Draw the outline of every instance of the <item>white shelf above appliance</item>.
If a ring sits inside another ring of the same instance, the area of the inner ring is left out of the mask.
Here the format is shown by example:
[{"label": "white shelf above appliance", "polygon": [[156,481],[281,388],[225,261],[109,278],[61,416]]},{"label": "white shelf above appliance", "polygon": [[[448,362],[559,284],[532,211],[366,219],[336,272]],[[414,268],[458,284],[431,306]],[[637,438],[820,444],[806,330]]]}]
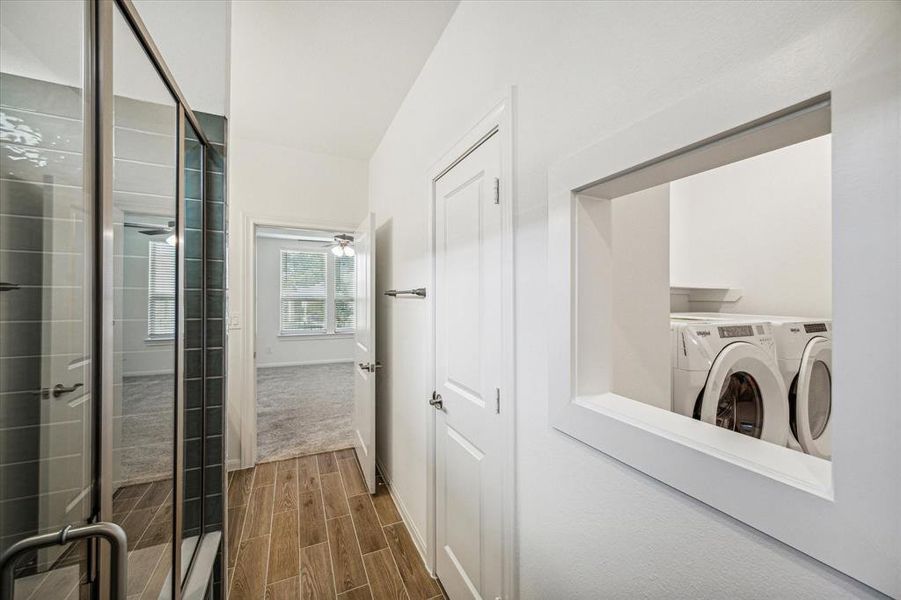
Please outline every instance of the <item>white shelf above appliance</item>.
[{"label": "white shelf above appliance", "polygon": [[741,299],[743,293],[743,289],[730,286],[720,285],[715,286],[711,285],[670,285],[671,296],[680,296],[689,302],[711,302],[734,303]]}]

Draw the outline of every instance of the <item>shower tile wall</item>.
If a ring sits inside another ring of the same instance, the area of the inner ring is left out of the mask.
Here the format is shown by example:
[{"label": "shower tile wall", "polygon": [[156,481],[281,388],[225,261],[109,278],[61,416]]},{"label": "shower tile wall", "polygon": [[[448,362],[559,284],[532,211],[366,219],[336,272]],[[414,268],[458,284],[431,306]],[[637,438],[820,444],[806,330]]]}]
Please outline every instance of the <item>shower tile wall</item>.
[{"label": "shower tile wall", "polygon": [[[224,515],[225,507],[223,486],[225,463],[224,411],[226,326],[226,249],[227,245],[225,168],[227,153],[226,135],[227,123],[224,117],[200,113],[198,117],[212,145],[211,151],[207,153],[206,170],[207,199],[205,217],[207,278],[206,352],[206,413],[205,432],[206,444],[205,461],[206,475],[204,507],[204,532],[224,531]],[[211,598],[224,598],[222,558],[222,546],[220,546],[210,588]]]},{"label": "shower tile wall", "polygon": [[[82,90],[0,72],[0,281],[7,284],[0,293],[0,434],[0,550],[37,531],[58,529],[65,520],[77,520],[91,510],[84,491],[91,483],[90,453],[84,448],[91,440],[91,396],[86,386],[56,398],[38,392],[58,382],[90,384],[88,349],[90,320],[83,294],[90,281],[86,278],[84,240],[91,216],[83,201],[83,151]],[[23,560],[19,567],[34,567],[34,561]],[[52,551],[40,560],[53,560]]]},{"label": "shower tile wall", "polygon": [[[78,497],[91,480],[91,454],[80,443],[90,443],[91,409],[89,393],[81,404],[68,399],[70,417],[55,420],[50,433],[40,430],[48,406],[58,400],[41,398],[32,392],[41,388],[41,320],[50,318],[74,321],[72,343],[79,348],[58,358],[70,364],[73,380],[89,383],[84,317],[91,307],[81,299],[88,271],[83,250],[87,217],[81,185],[83,138],[81,89],[4,74],[0,74],[0,215],[0,281],[19,284],[21,288],[0,293],[0,317],[4,334],[0,340],[0,542],[3,547],[38,531],[42,502],[73,513],[88,513],[90,496]],[[205,132],[214,145],[202,166],[200,152],[186,153],[186,262],[185,536],[223,529],[223,420],[225,317],[225,118],[197,113]],[[123,300],[114,308],[119,326],[116,333],[136,341],[115,356],[116,393],[114,421],[116,480],[117,486],[171,477],[173,364],[147,340],[147,238],[136,228],[125,228],[113,260],[124,261],[124,278],[117,282]],[[122,174],[142,162],[159,165],[172,154],[173,132],[160,130],[152,104],[117,97],[114,154],[119,180],[140,182],[140,187],[115,189],[117,205],[137,214],[152,201],[154,174],[141,168],[129,179]],[[54,451],[41,465],[60,463],[54,488],[41,487],[38,463],[46,439],[53,439]],[[22,123],[41,134],[44,143],[24,144],[16,127]],[[40,169],[32,159],[23,159],[27,150],[34,158],[53,161],[51,169]],[[41,245],[51,233],[56,246],[51,253]],[[53,288],[46,288],[47,270],[53,272]],[[207,188],[207,203],[200,201],[201,183]],[[217,571],[213,591],[222,590]],[[119,216],[116,226],[123,227],[125,215]],[[48,179],[41,174],[48,170],[56,176]]]},{"label": "shower tile wall", "polygon": [[[222,482],[223,442],[222,436],[225,321],[224,316],[224,256],[225,252],[224,191],[224,117],[203,113],[195,113],[213,146],[203,158],[199,144],[190,133],[186,142],[186,174],[185,185],[186,207],[186,277],[185,290],[186,318],[185,357],[186,362],[185,439],[185,537],[208,531],[220,530],[222,522]],[[201,199],[204,186],[207,198],[205,207]],[[201,488],[207,492],[201,502]],[[205,159],[205,169],[200,163]]]},{"label": "shower tile wall", "polygon": [[[223,499],[222,488],[224,461],[223,411],[225,327],[225,181],[224,176],[226,123],[224,117],[203,113],[195,113],[212,147],[202,156],[199,143],[190,134],[186,140],[186,174],[185,185],[186,207],[186,280],[185,284],[186,322],[185,352],[186,368],[185,430],[185,476],[183,534],[185,538],[223,529]],[[214,598],[221,598],[220,550],[210,590]],[[200,201],[205,190],[206,202]]]}]

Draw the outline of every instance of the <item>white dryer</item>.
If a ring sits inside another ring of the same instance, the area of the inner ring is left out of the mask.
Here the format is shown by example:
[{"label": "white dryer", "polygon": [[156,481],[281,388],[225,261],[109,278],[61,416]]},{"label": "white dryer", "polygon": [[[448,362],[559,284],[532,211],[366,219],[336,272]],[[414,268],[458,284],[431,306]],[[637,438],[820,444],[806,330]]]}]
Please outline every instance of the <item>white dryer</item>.
[{"label": "white dryer", "polygon": [[766,323],[737,321],[728,323],[689,318],[682,319],[675,316],[671,320],[673,347],[673,410],[678,413],[785,447],[789,437],[789,412],[786,387],[777,366],[772,326]]},{"label": "white dryer", "polygon": [[748,315],[717,313],[676,313],[674,317],[686,320],[733,322],[738,320],[768,322],[772,325],[779,367],[787,390],[791,432],[803,451],[812,455],[827,459],[831,457],[831,384],[832,360],[832,320],[762,315]]}]

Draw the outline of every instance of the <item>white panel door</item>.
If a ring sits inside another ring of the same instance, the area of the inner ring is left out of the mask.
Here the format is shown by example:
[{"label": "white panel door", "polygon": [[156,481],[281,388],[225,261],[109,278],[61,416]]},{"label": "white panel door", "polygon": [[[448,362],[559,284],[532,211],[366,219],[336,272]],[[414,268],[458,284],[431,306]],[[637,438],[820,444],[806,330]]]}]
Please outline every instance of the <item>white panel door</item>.
[{"label": "white panel door", "polygon": [[495,194],[500,165],[499,135],[492,135],[435,183],[435,281],[436,387],[443,404],[436,412],[436,500],[437,574],[453,600],[468,598],[493,598],[501,596],[502,553],[501,420],[498,413],[502,372],[501,233],[501,213]]},{"label": "white panel door", "polygon": [[375,218],[374,214],[369,214],[354,233],[355,267],[356,286],[355,315],[356,322],[354,338],[355,343],[354,410],[355,450],[367,485],[371,494],[375,492],[375,379],[379,365],[375,353]]}]

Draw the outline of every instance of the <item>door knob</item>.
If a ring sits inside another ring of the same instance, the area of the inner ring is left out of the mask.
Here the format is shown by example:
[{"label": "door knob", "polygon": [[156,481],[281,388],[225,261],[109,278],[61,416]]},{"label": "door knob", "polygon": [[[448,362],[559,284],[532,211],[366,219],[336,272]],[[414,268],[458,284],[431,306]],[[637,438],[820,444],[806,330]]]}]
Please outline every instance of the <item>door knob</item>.
[{"label": "door knob", "polygon": [[443,401],[442,396],[435,391],[433,391],[432,397],[429,401],[430,405],[438,410],[443,410]]},{"label": "door knob", "polygon": [[375,363],[364,363],[362,362],[358,363],[359,368],[364,371],[375,372],[377,369],[382,368],[382,364],[378,361]]}]

